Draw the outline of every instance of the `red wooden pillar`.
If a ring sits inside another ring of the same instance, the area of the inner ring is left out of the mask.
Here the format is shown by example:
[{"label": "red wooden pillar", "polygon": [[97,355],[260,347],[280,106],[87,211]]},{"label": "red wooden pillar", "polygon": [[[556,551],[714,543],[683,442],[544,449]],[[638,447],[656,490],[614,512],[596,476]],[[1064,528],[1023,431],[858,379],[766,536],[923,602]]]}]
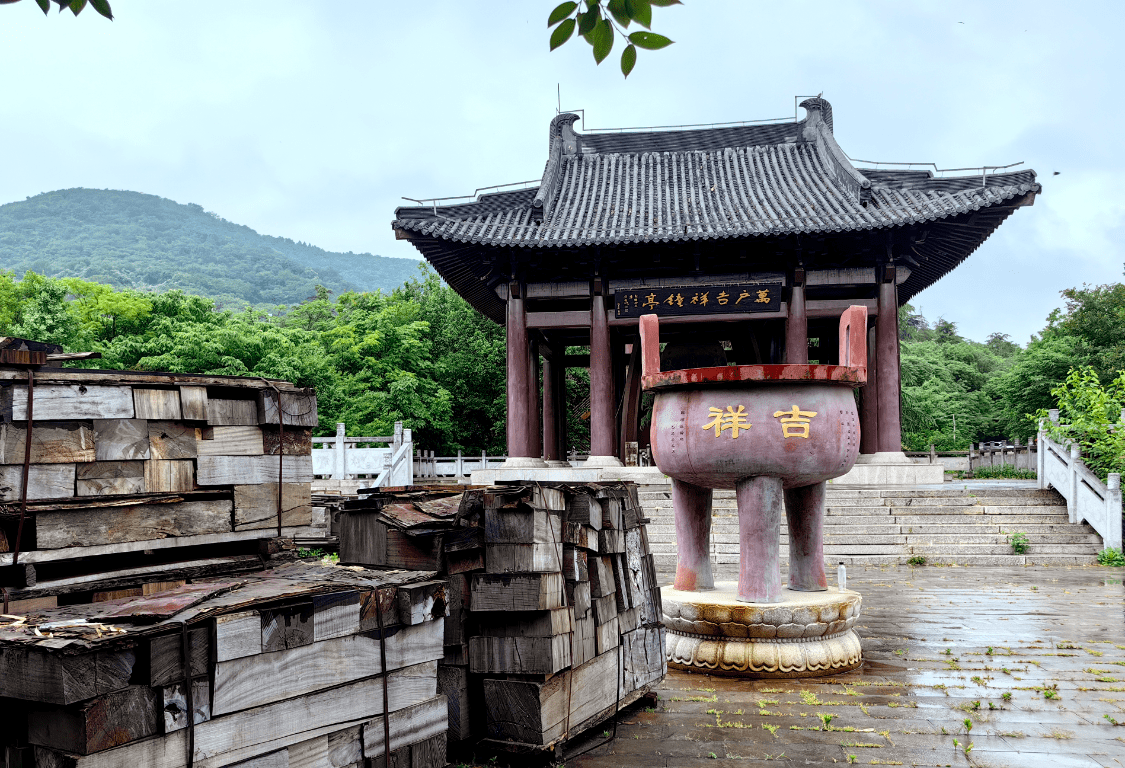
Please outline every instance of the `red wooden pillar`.
[{"label": "red wooden pillar", "polygon": [[[808,343],[807,320],[805,297],[805,288],[803,282],[799,284],[795,281],[791,289],[786,322],[786,337],[785,360],[786,364],[808,364]],[[804,274],[800,274],[802,281]]]},{"label": "red wooden pillar", "polygon": [[551,355],[543,357],[542,372],[542,432],[543,458],[550,462],[559,459],[559,433],[557,417],[557,377],[555,369],[563,361],[554,359],[556,347],[550,349]]},{"label": "red wooden pillar", "polygon": [[868,331],[867,348],[867,383],[861,391],[861,427],[860,454],[874,454],[879,450],[878,427],[879,423],[878,414],[878,376],[876,331],[873,325]]},{"label": "red wooden pillar", "polygon": [[542,457],[540,422],[540,412],[539,347],[537,339],[529,339],[528,348],[528,375],[527,379],[528,395],[528,445],[529,455],[534,458]]},{"label": "red wooden pillar", "polygon": [[590,351],[591,437],[590,460],[593,465],[610,466],[621,466],[621,461],[616,458],[614,447],[615,435],[615,393],[610,334],[607,318],[605,296],[593,295],[591,305],[591,340]]},{"label": "red wooden pillar", "polygon": [[900,377],[897,288],[893,278],[894,272],[892,266],[888,271],[893,279],[880,282],[878,292],[878,314],[876,322],[876,338],[877,354],[878,452],[901,452],[900,399],[901,382]]},{"label": "red wooden pillar", "polygon": [[528,400],[529,387],[528,364],[528,341],[525,304],[519,282],[511,282],[509,286],[506,323],[507,379],[507,449],[509,458],[528,458],[532,456],[529,429],[530,412]]}]

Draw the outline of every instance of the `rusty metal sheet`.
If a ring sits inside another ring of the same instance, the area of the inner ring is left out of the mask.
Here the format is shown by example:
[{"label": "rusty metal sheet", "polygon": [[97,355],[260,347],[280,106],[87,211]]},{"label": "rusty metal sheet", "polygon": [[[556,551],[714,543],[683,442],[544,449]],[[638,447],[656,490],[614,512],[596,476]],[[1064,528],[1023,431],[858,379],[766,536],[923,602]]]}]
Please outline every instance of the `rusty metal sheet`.
[{"label": "rusty metal sheet", "polygon": [[210,582],[187,585],[149,596],[129,600],[112,611],[101,614],[101,618],[138,621],[151,621],[169,618],[214,596],[238,588],[243,582]]}]

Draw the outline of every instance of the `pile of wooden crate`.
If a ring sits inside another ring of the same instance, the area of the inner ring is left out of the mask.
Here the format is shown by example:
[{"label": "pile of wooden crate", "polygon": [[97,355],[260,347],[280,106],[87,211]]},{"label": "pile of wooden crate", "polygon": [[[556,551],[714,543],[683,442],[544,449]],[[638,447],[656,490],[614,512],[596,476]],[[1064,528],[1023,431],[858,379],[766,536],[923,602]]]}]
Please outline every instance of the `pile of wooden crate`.
[{"label": "pile of wooden crate", "polygon": [[438,669],[440,691],[447,696],[450,710],[449,739],[483,741],[503,749],[548,749],[601,722],[640,697],[666,673],[660,592],[634,484],[626,483],[572,486],[558,482],[470,489],[458,494],[437,487],[376,494],[346,504],[339,517],[342,561],[369,562],[400,567],[423,561],[441,569],[448,580],[449,619],[446,625],[444,658]]},{"label": "pile of wooden crate", "polygon": [[388,734],[392,766],[435,768],[446,764],[447,701],[437,690],[437,662],[442,658],[446,609],[445,586],[432,572],[379,571],[295,562],[247,576],[205,580],[151,596],[49,609],[26,617],[0,616],[0,765],[48,768],[161,768],[243,766],[257,768],[362,768],[384,765]]},{"label": "pile of wooden crate", "polygon": [[[313,538],[325,535],[324,512],[311,504],[311,429],[317,422],[315,393],[284,382],[249,378],[137,372],[41,368],[35,371],[30,403],[26,369],[1,368],[0,383],[0,586],[10,588],[10,601],[40,600],[22,607],[41,607],[62,595],[148,581],[165,584],[204,574],[237,572],[255,564],[260,540],[279,536]],[[33,418],[25,513],[20,509],[29,411]],[[279,480],[282,506],[279,532],[278,508]]]}]

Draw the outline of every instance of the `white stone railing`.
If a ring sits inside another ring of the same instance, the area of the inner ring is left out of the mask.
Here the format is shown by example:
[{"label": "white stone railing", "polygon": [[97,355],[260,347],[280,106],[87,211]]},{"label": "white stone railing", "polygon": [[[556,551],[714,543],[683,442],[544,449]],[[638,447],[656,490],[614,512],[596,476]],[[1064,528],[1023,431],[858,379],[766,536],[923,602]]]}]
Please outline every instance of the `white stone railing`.
[{"label": "white stone railing", "polygon": [[[1054,441],[1048,435],[1044,424],[1039,425],[1038,482],[1040,488],[1054,487],[1066,500],[1070,523],[1088,522],[1103,539],[1103,547],[1122,548],[1122,494],[1120,473],[1110,473],[1105,484],[1082,463],[1080,448],[1076,442],[1065,446]],[[1058,409],[1049,411],[1051,421],[1057,423],[1059,418]]]},{"label": "white stone railing", "polygon": [[[313,474],[319,477],[341,480],[363,476],[375,478],[369,487],[414,485],[414,449],[411,430],[404,429],[401,422],[395,422],[394,435],[370,437],[345,437],[345,424],[338,424],[336,437],[313,437],[312,444]],[[388,447],[357,447],[369,443],[388,443]]]}]

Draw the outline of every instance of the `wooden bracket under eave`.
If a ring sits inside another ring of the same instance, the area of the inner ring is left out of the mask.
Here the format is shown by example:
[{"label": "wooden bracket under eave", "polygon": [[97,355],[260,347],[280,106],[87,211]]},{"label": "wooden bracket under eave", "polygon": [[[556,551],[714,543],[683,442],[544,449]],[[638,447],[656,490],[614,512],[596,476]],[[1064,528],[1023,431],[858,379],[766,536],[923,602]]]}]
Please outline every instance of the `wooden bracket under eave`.
[{"label": "wooden bracket under eave", "polygon": [[394,230],[396,240],[412,240],[417,239],[418,235],[393,224],[391,225]]}]

